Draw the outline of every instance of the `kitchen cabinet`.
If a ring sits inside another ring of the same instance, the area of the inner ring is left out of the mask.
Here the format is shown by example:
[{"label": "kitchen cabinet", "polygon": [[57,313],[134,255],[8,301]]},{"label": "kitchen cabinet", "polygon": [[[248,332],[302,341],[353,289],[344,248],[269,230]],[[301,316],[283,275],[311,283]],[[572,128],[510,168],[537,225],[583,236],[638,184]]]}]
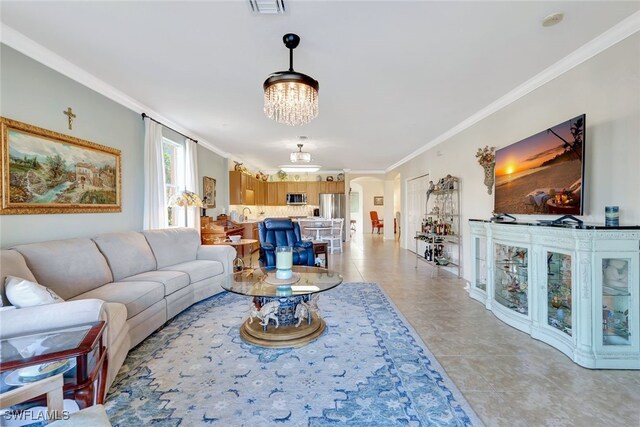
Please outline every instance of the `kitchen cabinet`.
[{"label": "kitchen cabinet", "polygon": [[277,204],[278,199],[278,195],[276,183],[267,183],[266,189],[267,195],[266,203],[265,204],[269,206],[276,206]]},{"label": "kitchen cabinet", "polygon": [[481,302],[500,320],[556,348],[583,367],[595,369],[640,369],[640,226],[607,227],[600,226],[564,227],[522,223],[501,224],[471,219],[470,226],[473,243],[474,278],[467,291],[471,297]]},{"label": "kitchen cabinet", "polygon": [[289,193],[306,193],[307,188],[306,184],[308,184],[305,182],[287,182],[286,185],[288,194]]},{"label": "kitchen cabinet", "polygon": [[315,205],[315,206],[319,205],[319,193],[318,189],[319,187],[319,183],[317,182],[307,182],[306,192],[307,194],[307,203],[310,205]]},{"label": "kitchen cabinet", "polygon": [[330,193],[334,194],[338,193],[339,194],[343,194],[345,189],[344,181],[320,181],[322,182],[317,182],[318,186],[318,194]]},{"label": "kitchen cabinet", "polygon": [[231,205],[235,205],[282,206],[286,205],[286,193],[303,193],[307,194],[307,204],[317,206],[319,203],[319,194],[324,193],[344,193],[345,187],[344,181],[317,181],[279,182],[264,182],[253,177],[238,171],[229,171],[229,196]]},{"label": "kitchen cabinet", "polygon": [[231,205],[252,205],[256,204],[256,188],[257,186],[255,178],[238,171],[229,171],[229,196]]}]

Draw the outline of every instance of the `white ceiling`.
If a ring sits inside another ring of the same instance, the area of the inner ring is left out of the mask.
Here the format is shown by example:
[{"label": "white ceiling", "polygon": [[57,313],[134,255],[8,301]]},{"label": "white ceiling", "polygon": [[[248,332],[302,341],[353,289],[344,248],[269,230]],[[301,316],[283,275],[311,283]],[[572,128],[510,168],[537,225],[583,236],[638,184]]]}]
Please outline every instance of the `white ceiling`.
[{"label": "white ceiling", "polygon": [[[288,162],[289,153],[296,150],[297,136],[309,136],[304,148],[323,169],[385,170],[640,9],[640,2],[594,1],[545,2],[317,1],[284,0],[288,10],[286,16],[253,15],[247,1],[227,1],[43,2],[2,0],[1,22],[145,105],[192,134],[259,169],[268,170]],[[295,52],[295,70],[311,75],[320,82],[320,112],[318,118],[304,127],[291,127],[268,120],[262,112],[262,83],[269,73],[288,68],[288,53],[281,40],[287,31],[299,34],[302,40]],[[543,28],[541,18],[558,11],[565,12],[565,18],[558,26]]]}]

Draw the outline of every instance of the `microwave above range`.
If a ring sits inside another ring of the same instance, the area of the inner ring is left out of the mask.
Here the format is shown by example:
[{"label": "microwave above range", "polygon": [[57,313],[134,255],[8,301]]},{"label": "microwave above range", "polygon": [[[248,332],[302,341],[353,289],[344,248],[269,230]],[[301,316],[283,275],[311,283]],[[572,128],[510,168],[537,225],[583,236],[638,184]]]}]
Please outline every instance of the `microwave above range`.
[{"label": "microwave above range", "polygon": [[287,205],[306,205],[307,203],[307,197],[306,193],[287,193],[286,196],[286,201]]}]

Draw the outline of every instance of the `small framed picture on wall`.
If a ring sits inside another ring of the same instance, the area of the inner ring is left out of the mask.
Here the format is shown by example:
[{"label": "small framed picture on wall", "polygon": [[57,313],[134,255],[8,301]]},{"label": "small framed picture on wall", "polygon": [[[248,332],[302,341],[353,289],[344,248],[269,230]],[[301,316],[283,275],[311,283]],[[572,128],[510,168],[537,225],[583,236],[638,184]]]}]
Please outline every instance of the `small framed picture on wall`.
[{"label": "small framed picture on wall", "polygon": [[383,196],[374,196],[374,205],[379,206],[383,205],[384,204],[383,200]]},{"label": "small framed picture on wall", "polygon": [[213,178],[204,175],[203,180],[203,198],[205,202],[205,208],[216,208],[216,180]]}]

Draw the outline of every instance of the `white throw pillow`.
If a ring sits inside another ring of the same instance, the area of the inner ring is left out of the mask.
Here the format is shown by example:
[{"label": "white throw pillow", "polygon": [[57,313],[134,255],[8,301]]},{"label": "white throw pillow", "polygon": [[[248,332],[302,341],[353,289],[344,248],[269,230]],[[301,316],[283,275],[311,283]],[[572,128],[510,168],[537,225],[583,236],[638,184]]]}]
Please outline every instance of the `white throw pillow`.
[{"label": "white throw pillow", "polygon": [[39,284],[20,278],[12,276],[7,276],[5,280],[5,290],[7,298],[13,306],[19,308],[56,303],[65,301],[51,290]]}]

